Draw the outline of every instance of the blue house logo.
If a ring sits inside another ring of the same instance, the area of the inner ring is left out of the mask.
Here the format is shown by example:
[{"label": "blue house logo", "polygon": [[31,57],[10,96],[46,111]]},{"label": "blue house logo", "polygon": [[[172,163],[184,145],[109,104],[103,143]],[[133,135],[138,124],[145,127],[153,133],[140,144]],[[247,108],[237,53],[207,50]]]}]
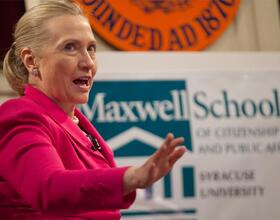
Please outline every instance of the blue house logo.
[{"label": "blue house logo", "polygon": [[81,107],[82,111],[94,125],[114,151],[115,157],[130,157],[149,156],[161,145],[167,133],[172,132],[177,136],[183,136],[185,139],[185,144],[190,152],[192,150],[190,112],[186,84],[185,80],[168,81],[158,80],[150,80],[148,81],[98,81],[94,83],[94,87],[90,94],[89,102]]},{"label": "blue house logo", "polygon": [[[115,157],[126,160],[133,158],[151,156],[163,142],[167,133],[172,132],[177,136],[183,136],[185,139],[185,144],[189,151],[192,151],[190,107],[186,80],[148,80],[146,81],[96,81],[92,90],[87,104],[81,106],[81,110],[98,130],[111,148],[113,149]],[[181,199],[192,199],[196,196],[195,181],[195,170],[193,166],[181,166],[179,177],[182,181],[181,187]],[[138,216],[171,215],[183,214],[187,216],[195,217],[197,210],[193,208],[186,207],[178,210],[163,209],[148,211],[137,211],[127,210],[122,213],[123,216]],[[169,200],[175,198],[176,176],[171,172],[162,179],[162,198]],[[145,200],[152,202],[155,197],[155,185],[145,190]]]}]

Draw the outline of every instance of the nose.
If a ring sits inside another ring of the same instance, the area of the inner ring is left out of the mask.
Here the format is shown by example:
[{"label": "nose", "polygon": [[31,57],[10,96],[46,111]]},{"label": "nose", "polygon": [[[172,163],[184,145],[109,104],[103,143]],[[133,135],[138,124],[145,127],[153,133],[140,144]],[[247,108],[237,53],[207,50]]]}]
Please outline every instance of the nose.
[{"label": "nose", "polygon": [[81,58],[79,62],[79,67],[83,70],[87,72],[95,67],[96,63],[96,58],[94,54],[94,56],[87,51],[86,51],[82,53]]}]

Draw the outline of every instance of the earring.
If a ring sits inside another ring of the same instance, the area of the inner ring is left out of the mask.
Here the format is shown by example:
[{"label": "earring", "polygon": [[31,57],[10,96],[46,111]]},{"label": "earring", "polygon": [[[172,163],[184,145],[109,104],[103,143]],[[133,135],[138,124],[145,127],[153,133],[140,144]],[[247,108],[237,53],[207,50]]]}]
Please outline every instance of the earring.
[{"label": "earring", "polygon": [[38,77],[39,75],[39,69],[36,67],[35,66],[32,70],[32,72],[31,72],[33,76]]}]

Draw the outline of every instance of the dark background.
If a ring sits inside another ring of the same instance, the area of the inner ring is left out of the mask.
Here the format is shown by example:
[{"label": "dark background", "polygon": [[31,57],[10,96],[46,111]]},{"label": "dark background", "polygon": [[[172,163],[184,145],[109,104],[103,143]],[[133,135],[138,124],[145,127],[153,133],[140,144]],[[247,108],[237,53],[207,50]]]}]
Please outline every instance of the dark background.
[{"label": "dark background", "polygon": [[0,60],[3,61],[5,54],[9,48],[13,41],[13,37],[12,34],[14,30],[14,27],[17,21],[22,15],[25,11],[25,7],[24,0],[0,0],[0,33],[1,37],[0,44]]}]

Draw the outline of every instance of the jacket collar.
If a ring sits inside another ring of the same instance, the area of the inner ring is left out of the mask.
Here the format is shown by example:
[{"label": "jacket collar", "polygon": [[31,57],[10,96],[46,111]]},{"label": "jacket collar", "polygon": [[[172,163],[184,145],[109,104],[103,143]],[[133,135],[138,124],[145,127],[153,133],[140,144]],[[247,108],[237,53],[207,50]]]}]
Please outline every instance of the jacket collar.
[{"label": "jacket collar", "polygon": [[116,165],[114,161],[112,150],[110,148],[104,140],[99,133],[86,117],[76,108],[75,110],[75,114],[78,118],[80,122],[79,125],[81,128],[89,134],[96,138],[98,142],[102,148],[101,151],[103,155],[107,160],[107,161],[111,167],[115,167]]},{"label": "jacket collar", "polygon": [[[91,148],[92,144],[88,138],[84,134],[81,130],[71,119],[62,108],[58,105],[51,99],[41,91],[28,84],[25,88],[25,96],[30,98],[40,106],[41,106],[43,112],[44,112],[48,115],[71,136],[82,146],[86,148],[88,151],[92,152]],[[84,115],[76,108],[74,114],[78,118],[80,122],[80,126],[82,127],[85,132],[91,135],[97,139],[101,147],[102,147],[101,152],[106,159],[110,166],[115,167],[115,164],[111,150],[97,131]]]}]

